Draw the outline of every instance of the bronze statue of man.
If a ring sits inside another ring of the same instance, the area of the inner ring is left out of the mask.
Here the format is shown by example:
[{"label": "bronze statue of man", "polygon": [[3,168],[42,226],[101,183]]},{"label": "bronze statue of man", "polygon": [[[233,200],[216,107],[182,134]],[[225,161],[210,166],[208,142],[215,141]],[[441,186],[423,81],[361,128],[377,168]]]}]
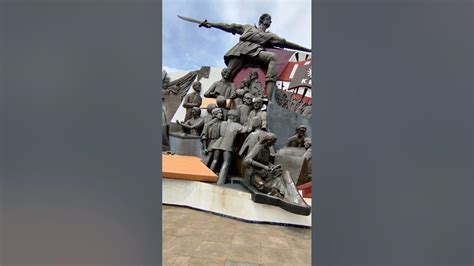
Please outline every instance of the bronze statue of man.
[{"label": "bronze statue of man", "polygon": [[252,110],[252,103],[253,99],[251,94],[249,93],[245,93],[243,99],[243,103],[236,106],[236,110],[238,110],[240,115],[239,118],[239,123],[243,125],[247,125],[248,123],[248,118],[249,114]]},{"label": "bronze statue of man", "polygon": [[247,167],[246,176],[249,180],[251,185],[260,192],[280,199],[293,208],[297,208],[309,214],[310,208],[305,202],[299,193],[291,177],[290,173],[279,165],[274,165],[274,157],[271,151],[271,148],[275,143],[277,139],[275,134],[271,133],[267,133],[263,137],[251,150],[246,156],[242,164]]},{"label": "bronze statue of man", "polygon": [[271,148],[275,143],[277,139],[275,134],[271,133],[266,133],[263,137],[250,151],[244,159],[244,165],[249,168],[248,177],[250,180],[250,184],[254,186],[258,191],[282,198],[285,196],[285,188],[281,178],[281,166],[273,164],[274,157],[271,153]]},{"label": "bronze statue of man", "polygon": [[261,98],[255,98],[253,101],[253,110],[251,110],[248,116],[248,119],[251,119],[253,117],[259,117],[262,121],[262,129],[265,130],[267,129],[267,111],[262,109],[263,105],[263,99]]},{"label": "bronze statue of man", "polygon": [[300,147],[300,148],[305,146],[305,140],[307,128],[303,125],[301,125],[296,128],[296,134],[287,139],[287,141],[285,145],[285,147]]},{"label": "bronze statue of man", "polygon": [[217,107],[220,108],[223,114],[223,119],[221,120],[226,121],[227,119],[227,111],[228,113],[227,105],[227,101],[225,97],[221,95],[219,96],[217,96],[216,101]]},{"label": "bronze statue of man", "polygon": [[250,81],[250,80],[246,78],[242,80],[240,84],[239,89],[242,89],[247,92],[249,91]]},{"label": "bronze statue of man", "polygon": [[[232,81],[238,72],[243,68],[246,63],[255,63],[262,64],[267,68],[266,79],[267,90],[270,100],[273,92],[276,85],[277,75],[278,75],[276,67],[277,61],[275,54],[264,49],[266,48],[277,47],[295,49],[309,52],[312,50],[287,41],[275,34],[267,31],[272,22],[269,14],[264,13],[260,16],[258,25],[242,24],[211,23],[206,20],[198,25],[208,28],[216,28],[233,34],[237,34],[241,35],[238,43],[225,54],[224,60],[230,71],[230,80]],[[188,21],[197,22],[193,19],[180,17]]]},{"label": "bronze statue of man", "polygon": [[233,153],[235,149],[234,144],[237,134],[246,132],[247,128],[236,122],[239,116],[238,111],[234,110],[230,110],[227,115],[227,121],[225,121],[220,124],[220,137],[213,143],[211,147],[213,151],[213,160],[210,169],[216,172],[217,168],[217,165],[221,159],[221,154],[223,154],[223,161],[219,171],[219,177],[217,181],[217,185],[223,185],[226,181],[227,174],[230,168]]},{"label": "bronze statue of man", "polygon": [[220,138],[220,125],[222,121],[223,117],[223,111],[219,108],[213,108],[211,114],[212,112],[212,120],[206,123],[205,124],[201,136],[201,140],[203,148],[203,162],[208,166],[210,166],[211,161],[213,157],[213,151],[212,146],[216,140]]},{"label": "bronze statue of man", "polygon": [[227,99],[233,99],[236,97],[236,93],[235,88],[230,78],[230,72],[228,68],[224,68],[221,73],[222,79],[213,83],[210,87],[204,94],[205,97],[216,98],[219,96],[223,96]]},{"label": "bronze statue of man", "polygon": [[[248,127],[250,127],[252,132],[247,136],[239,151],[239,155],[242,156],[246,155],[249,151],[259,143],[268,132],[264,131],[261,129],[262,125],[262,120],[258,117],[254,117],[250,119],[248,123]],[[273,149],[272,152],[274,152]]]},{"label": "bronze statue of man", "polygon": [[234,100],[232,105],[232,109],[236,109],[238,105],[240,105],[244,103],[243,100],[244,95],[248,92],[245,91],[247,90],[241,89],[240,88],[236,90],[236,94],[237,96]]},{"label": "bronze statue of man", "polygon": [[206,109],[207,111],[205,115],[204,116],[204,124],[205,124],[212,120],[213,119],[212,114],[212,110],[215,108],[217,108],[217,105],[214,103],[210,103],[207,107]]},{"label": "bronze statue of man", "polygon": [[201,87],[202,87],[201,83],[198,81],[192,84],[193,92],[190,93],[185,96],[183,102],[183,107],[186,108],[186,114],[184,120],[185,121],[189,120],[192,117],[191,110],[194,107],[200,107],[202,103],[202,99],[200,95]]},{"label": "bronze statue of man", "polygon": [[263,86],[259,80],[258,77],[258,73],[256,70],[252,70],[249,75],[249,91],[253,96],[254,97],[263,97],[265,96],[265,92]]},{"label": "bronze statue of man", "polygon": [[199,107],[192,107],[191,110],[191,118],[183,122],[177,121],[177,124],[181,125],[183,129],[183,132],[188,133],[195,136],[199,136],[201,135],[204,124],[204,120],[201,116],[201,111]]}]

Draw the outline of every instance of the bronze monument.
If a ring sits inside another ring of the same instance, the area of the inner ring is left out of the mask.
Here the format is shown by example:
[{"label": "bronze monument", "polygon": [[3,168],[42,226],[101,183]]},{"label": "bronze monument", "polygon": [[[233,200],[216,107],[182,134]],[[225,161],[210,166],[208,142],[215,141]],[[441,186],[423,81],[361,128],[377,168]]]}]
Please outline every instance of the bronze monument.
[{"label": "bronze monument", "polygon": [[249,24],[243,24],[211,23],[206,20],[201,21],[191,18],[180,16],[177,17],[190,22],[198,23],[199,27],[216,28],[234,34],[240,34],[239,42],[224,55],[224,60],[230,71],[230,80],[232,80],[241,69],[248,63],[257,63],[264,66],[267,70],[266,75],[266,86],[269,98],[271,99],[273,91],[276,87],[277,73],[276,66],[277,62],[275,54],[264,49],[275,47],[286,48],[309,52],[312,50],[290,42],[275,34],[267,31],[272,22],[271,16],[265,13],[260,16],[258,26]]}]

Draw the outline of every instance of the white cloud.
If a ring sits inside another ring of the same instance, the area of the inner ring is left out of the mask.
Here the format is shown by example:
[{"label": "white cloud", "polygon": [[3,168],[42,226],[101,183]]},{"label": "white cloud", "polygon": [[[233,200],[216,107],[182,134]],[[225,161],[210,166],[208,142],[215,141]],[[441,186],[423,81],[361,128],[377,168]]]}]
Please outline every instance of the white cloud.
[{"label": "white cloud", "polygon": [[188,72],[194,70],[196,69],[187,70],[185,69],[180,69],[167,66],[163,66],[163,69],[168,73],[183,72]]},{"label": "white cloud", "polygon": [[163,6],[163,39],[165,48],[163,56],[165,65],[176,67],[191,68],[199,64],[223,67],[223,55],[239,41],[239,35],[234,35],[215,29],[200,28],[180,20],[176,16],[177,14],[192,17],[198,19],[206,19],[213,22],[248,24],[257,24],[259,16],[263,13],[269,13],[272,17],[273,22],[269,30],[287,40],[309,48],[311,47],[311,0],[172,0],[165,0]]}]

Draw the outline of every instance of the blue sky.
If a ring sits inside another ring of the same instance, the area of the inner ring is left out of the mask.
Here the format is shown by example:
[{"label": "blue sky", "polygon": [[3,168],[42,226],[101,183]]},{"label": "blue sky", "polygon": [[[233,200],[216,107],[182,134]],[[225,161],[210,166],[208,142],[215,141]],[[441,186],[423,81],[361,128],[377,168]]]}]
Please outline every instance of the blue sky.
[{"label": "blue sky", "polygon": [[168,71],[187,70],[196,70],[202,66],[221,67],[225,66],[223,59],[224,54],[234,45],[238,42],[239,35],[233,35],[217,29],[199,28],[197,24],[184,21],[178,18],[177,15],[192,17],[201,20],[206,19],[211,22],[250,24],[257,24],[261,13],[269,13],[272,17],[272,24],[269,30],[288,40],[306,47],[311,47],[311,0],[163,0],[163,68]]}]

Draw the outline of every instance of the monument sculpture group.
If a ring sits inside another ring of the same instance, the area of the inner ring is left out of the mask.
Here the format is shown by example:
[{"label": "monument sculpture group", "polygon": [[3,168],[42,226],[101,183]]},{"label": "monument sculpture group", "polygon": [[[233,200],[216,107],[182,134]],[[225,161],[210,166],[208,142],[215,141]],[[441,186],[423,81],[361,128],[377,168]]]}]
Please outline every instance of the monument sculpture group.
[{"label": "monument sculpture group", "polygon": [[[240,24],[213,23],[180,16],[184,20],[199,24],[199,27],[213,28],[240,35],[239,42],[223,56],[227,67],[221,71],[221,79],[215,82],[208,88],[202,88],[201,82],[195,80],[191,85],[192,91],[182,98],[182,107],[186,110],[184,120],[174,122],[176,128],[186,135],[194,136],[200,142],[202,162],[218,175],[217,186],[233,181],[240,183],[250,191],[254,201],[278,206],[293,213],[304,215],[310,214],[310,209],[296,188],[302,172],[306,180],[310,180],[311,140],[306,134],[309,129],[304,125],[296,126],[294,135],[289,137],[284,146],[277,153],[274,147],[278,137],[274,132],[270,132],[268,117],[272,115],[266,107],[281,98],[281,94],[275,95],[278,73],[276,68],[277,55],[268,48],[283,48],[311,52],[311,50],[288,41],[275,34],[267,31],[272,22],[270,14],[261,14],[258,25]],[[255,67],[236,87],[233,80],[241,70],[250,66]],[[178,86],[170,85],[164,91],[164,97],[173,97],[181,92]],[[259,75],[256,67],[265,70],[265,84],[259,81]],[[213,103],[203,105],[203,99],[214,99]],[[167,117],[167,128],[171,128],[169,117]],[[167,76],[166,83],[172,84]]]}]

